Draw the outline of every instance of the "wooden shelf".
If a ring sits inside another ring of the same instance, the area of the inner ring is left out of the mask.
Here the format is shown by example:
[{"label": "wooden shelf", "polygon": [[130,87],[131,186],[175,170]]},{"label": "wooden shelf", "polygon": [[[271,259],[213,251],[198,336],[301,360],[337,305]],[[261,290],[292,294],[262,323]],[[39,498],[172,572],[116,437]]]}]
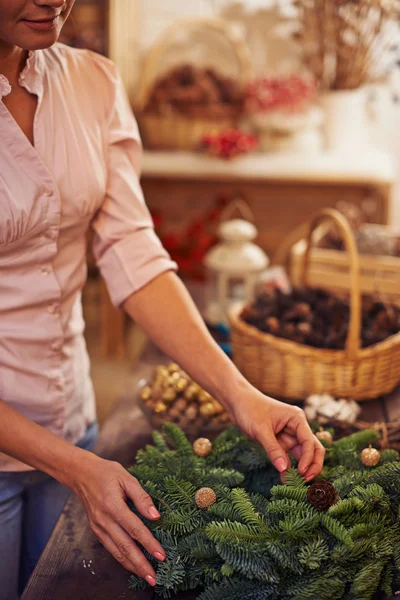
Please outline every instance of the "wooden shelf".
[{"label": "wooden shelf", "polygon": [[393,158],[389,155],[372,149],[361,156],[353,154],[342,154],[324,153],[312,155],[292,154],[264,154],[258,153],[229,162],[188,152],[171,152],[145,151],[143,161],[143,178],[188,179],[260,181],[313,182],[317,183],[322,182],[342,183],[360,185],[390,184],[395,181],[395,167]]}]

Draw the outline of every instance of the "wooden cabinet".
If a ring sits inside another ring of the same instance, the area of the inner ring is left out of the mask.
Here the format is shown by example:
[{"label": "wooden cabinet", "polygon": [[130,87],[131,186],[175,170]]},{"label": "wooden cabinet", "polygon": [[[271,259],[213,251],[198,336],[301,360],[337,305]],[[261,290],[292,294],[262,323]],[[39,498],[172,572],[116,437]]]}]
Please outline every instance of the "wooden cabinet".
[{"label": "wooden cabinet", "polygon": [[391,206],[391,194],[394,181],[394,169],[390,158],[382,154],[372,153],[362,160],[355,158],[351,160],[330,155],[320,155],[313,157],[274,155],[256,155],[231,163],[227,163],[204,157],[185,153],[148,153],[144,157],[142,184],[148,206],[153,210],[161,213],[173,229],[180,229],[214,202],[217,196],[223,195],[229,198],[243,197],[252,209],[259,232],[258,242],[271,256],[285,236],[314,213],[324,207],[333,207],[340,201],[351,202],[368,210],[376,223],[389,223]]}]

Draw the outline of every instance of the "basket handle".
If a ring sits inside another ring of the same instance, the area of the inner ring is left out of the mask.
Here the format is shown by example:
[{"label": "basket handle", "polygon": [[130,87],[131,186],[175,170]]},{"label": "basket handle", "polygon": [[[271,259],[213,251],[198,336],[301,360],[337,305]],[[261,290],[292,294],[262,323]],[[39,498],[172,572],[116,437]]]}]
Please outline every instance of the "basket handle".
[{"label": "basket handle", "polygon": [[359,256],[354,236],[350,226],[345,217],[338,210],[328,208],[323,210],[313,218],[310,222],[300,280],[303,285],[307,285],[307,276],[309,267],[313,233],[322,222],[333,222],[338,228],[343,237],[345,248],[349,255],[350,263],[350,275],[351,279],[350,288],[350,316],[348,334],[345,347],[349,358],[354,359],[356,358],[360,348],[361,316],[361,299],[360,276],[360,269]]},{"label": "basket handle", "polygon": [[222,35],[228,40],[234,51],[239,67],[239,77],[243,87],[249,82],[252,76],[252,64],[250,52],[243,36],[239,35],[234,28],[223,20],[218,18],[193,18],[189,19],[180,19],[165,29],[159,39],[149,52],[144,62],[143,68],[135,105],[136,110],[143,110],[148,100],[153,83],[157,73],[159,64],[164,56],[171,42],[183,30],[201,28],[199,29],[211,30]]}]

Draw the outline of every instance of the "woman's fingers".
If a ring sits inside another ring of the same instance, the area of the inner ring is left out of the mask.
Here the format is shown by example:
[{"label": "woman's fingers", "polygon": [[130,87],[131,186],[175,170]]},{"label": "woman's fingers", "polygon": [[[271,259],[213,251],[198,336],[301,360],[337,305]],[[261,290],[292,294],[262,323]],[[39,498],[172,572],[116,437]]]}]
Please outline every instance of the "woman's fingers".
[{"label": "woman's fingers", "polygon": [[[302,473],[307,481],[309,481],[315,477],[321,472],[323,465],[325,454],[326,453],[325,449],[317,438],[313,436],[314,447],[313,454],[313,458],[311,463],[304,473]],[[303,451],[303,447],[295,436],[285,432],[278,435],[278,439],[282,447],[293,456],[296,460],[300,461]]]},{"label": "woman's fingers", "polygon": [[94,531],[96,535],[114,558],[127,570],[144,579],[153,587],[156,585],[156,575],[154,570],[137,547],[135,543],[129,540],[122,530],[116,525],[111,530],[111,532],[107,532],[99,528]]},{"label": "woman's fingers", "polygon": [[290,454],[297,460],[299,460],[301,456],[302,452],[302,446],[298,442],[297,438],[286,433],[282,433],[278,435],[278,440],[284,449]]},{"label": "woman's fingers", "polygon": [[320,442],[316,438],[315,444],[314,459],[311,465],[309,466],[304,474],[304,476],[307,482],[311,481],[313,479],[318,475],[319,475],[323,467],[324,460],[326,452],[325,448],[324,448]]},{"label": "woman's fingers", "polygon": [[288,455],[284,448],[280,444],[271,428],[264,427],[261,432],[257,437],[258,440],[263,446],[275,468],[281,473],[285,472],[290,466],[290,460]]},{"label": "woman's fingers", "polygon": [[146,550],[158,560],[162,561],[166,559],[166,554],[160,543],[156,540],[149,530],[136,515],[133,514],[129,509],[125,503],[121,503],[114,515],[111,515],[121,528],[125,531],[129,538],[139,542]]},{"label": "woman's fingers", "polygon": [[154,505],[153,500],[143,489],[136,478],[127,473],[124,481],[125,491],[127,495],[134,503],[139,512],[146,518],[152,520],[156,520],[160,518],[160,514]]},{"label": "woman's fingers", "polygon": [[[305,414],[302,410],[295,408],[295,413],[289,420],[287,429],[289,433],[295,436],[302,449],[301,455],[298,466],[298,470],[301,475],[304,475],[314,461],[314,458],[316,446],[316,439],[306,419]],[[320,465],[322,470],[323,461],[323,457]],[[318,455],[317,461],[319,464],[320,458]]]}]

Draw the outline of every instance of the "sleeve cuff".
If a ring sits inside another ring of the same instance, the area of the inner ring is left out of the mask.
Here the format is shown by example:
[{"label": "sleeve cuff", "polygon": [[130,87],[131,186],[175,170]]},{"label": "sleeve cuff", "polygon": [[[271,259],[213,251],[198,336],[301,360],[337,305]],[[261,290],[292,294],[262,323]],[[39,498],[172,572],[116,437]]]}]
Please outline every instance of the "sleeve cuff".
[{"label": "sleeve cuff", "polygon": [[112,303],[119,308],[129,296],[138,291],[164,272],[178,270],[177,264],[171,260],[152,228],[140,230],[127,236],[110,246],[97,261],[97,265],[106,282]]}]

